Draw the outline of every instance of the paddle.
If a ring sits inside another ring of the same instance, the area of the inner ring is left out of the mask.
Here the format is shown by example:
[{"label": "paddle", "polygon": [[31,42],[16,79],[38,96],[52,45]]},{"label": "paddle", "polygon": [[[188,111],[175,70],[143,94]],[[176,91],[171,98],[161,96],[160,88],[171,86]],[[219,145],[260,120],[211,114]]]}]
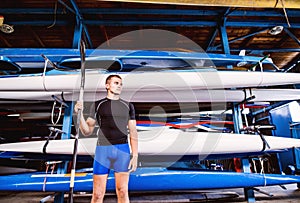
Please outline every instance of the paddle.
[{"label": "paddle", "polygon": [[[81,114],[82,116],[82,109],[80,109],[78,110],[77,121],[76,134],[74,143],[73,158],[72,165],[70,182],[69,199],[69,203],[73,203],[74,184],[75,177],[75,173],[77,157],[77,151],[78,145],[79,133],[80,129],[79,129]],[[80,89],[79,100],[82,104],[83,102],[84,87],[85,81],[85,45],[83,41],[81,39],[80,46],[81,64],[81,82]]]}]

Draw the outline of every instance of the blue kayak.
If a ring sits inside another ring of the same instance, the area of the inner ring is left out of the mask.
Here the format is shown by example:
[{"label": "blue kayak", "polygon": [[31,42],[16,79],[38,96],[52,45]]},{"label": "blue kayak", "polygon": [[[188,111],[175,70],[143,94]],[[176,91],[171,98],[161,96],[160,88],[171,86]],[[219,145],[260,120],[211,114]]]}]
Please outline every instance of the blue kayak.
[{"label": "blue kayak", "polygon": [[[210,189],[231,188],[235,188],[256,187],[265,186],[280,185],[296,183],[300,183],[300,177],[276,174],[266,174],[244,173],[213,171],[179,170],[171,170],[166,168],[154,167],[149,167],[147,168],[138,168],[137,171],[130,174],[129,189],[131,191],[145,191],[188,190]],[[0,176],[0,191],[52,191],[69,192],[69,186],[70,174],[56,174],[34,173],[30,173],[26,174],[20,174],[16,175]],[[77,173],[75,179],[75,184],[74,191],[84,191],[88,192],[92,191],[92,173]],[[107,187],[107,191],[115,191],[115,182],[113,173],[110,173],[108,178]]]}]

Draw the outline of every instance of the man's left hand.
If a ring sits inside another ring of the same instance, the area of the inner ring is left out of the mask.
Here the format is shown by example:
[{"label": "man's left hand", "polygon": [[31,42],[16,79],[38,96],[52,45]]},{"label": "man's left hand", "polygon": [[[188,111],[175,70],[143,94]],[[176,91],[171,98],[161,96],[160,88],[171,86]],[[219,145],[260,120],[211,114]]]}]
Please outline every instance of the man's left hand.
[{"label": "man's left hand", "polygon": [[131,159],[128,167],[129,171],[129,172],[133,172],[136,171],[137,167],[138,160],[138,156],[137,155],[133,155]]}]

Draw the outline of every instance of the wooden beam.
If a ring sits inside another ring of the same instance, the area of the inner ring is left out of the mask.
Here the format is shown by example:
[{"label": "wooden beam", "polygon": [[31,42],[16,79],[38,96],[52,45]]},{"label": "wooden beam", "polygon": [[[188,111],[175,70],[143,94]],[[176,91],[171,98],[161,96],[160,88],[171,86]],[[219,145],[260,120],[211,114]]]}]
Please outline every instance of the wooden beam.
[{"label": "wooden beam", "polygon": [[201,6],[210,6],[231,7],[242,7],[263,8],[282,8],[284,4],[284,8],[295,8],[299,9],[300,7],[300,0],[278,0],[277,4],[276,1],[264,0],[97,0],[100,1],[107,1],[124,2],[143,3],[164,4],[184,5]]}]

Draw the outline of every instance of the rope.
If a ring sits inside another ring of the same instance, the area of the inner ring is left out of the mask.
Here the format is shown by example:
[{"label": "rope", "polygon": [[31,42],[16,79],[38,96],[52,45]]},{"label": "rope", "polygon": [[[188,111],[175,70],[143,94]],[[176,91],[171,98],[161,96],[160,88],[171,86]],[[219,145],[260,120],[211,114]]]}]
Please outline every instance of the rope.
[{"label": "rope", "polygon": [[61,102],[61,106],[59,108],[59,112],[57,120],[54,122],[54,112],[56,105],[56,101],[54,101],[52,108],[51,117],[51,121],[54,126],[57,125],[58,121],[59,122],[62,112],[62,109],[63,105]]},{"label": "rope", "polygon": [[43,192],[44,192],[46,191],[46,187],[47,177],[49,167],[52,163],[52,169],[51,167],[52,171],[51,169],[51,176],[54,172],[54,168],[55,169],[57,163],[60,163],[58,162],[48,162],[50,161],[46,162],[46,168],[44,180],[43,185]]},{"label": "rope", "polygon": [[46,72],[47,68],[47,63],[48,65],[49,59],[47,58],[45,58],[45,62],[44,69],[42,74],[43,80],[43,84],[44,90],[46,90],[45,81]]},{"label": "rope", "polygon": [[284,4],[284,0],[280,0],[281,4],[283,8],[284,13],[288,26],[291,27],[290,23],[289,22],[289,21],[286,10]]},{"label": "rope", "polygon": [[262,174],[264,178],[264,186],[267,186],[267,182],[264,170],[264,159],[260,158],[259,158],[261,166],[261,170],[260,174]]},{"label": "rope", "polygon": [[53,27],[56,23],[57,7],[57,2],[55,3],[54,14],[54,19],[53,23],[49,26],[46,28],[50,28]]}]

